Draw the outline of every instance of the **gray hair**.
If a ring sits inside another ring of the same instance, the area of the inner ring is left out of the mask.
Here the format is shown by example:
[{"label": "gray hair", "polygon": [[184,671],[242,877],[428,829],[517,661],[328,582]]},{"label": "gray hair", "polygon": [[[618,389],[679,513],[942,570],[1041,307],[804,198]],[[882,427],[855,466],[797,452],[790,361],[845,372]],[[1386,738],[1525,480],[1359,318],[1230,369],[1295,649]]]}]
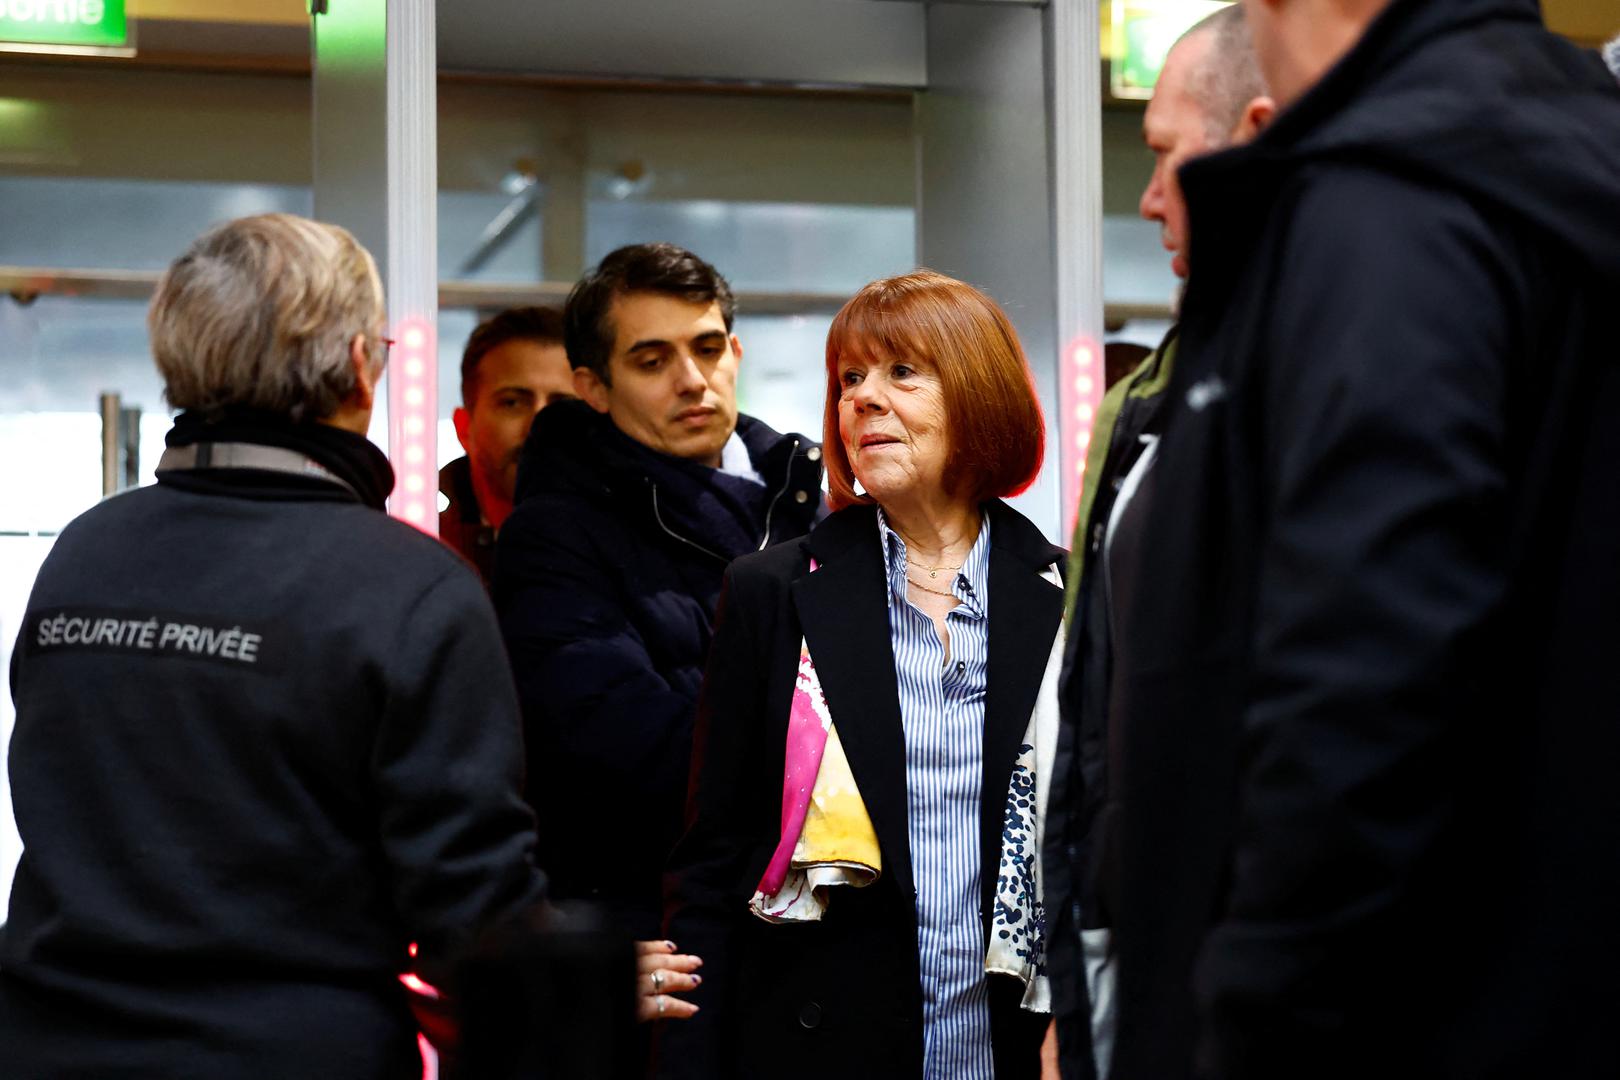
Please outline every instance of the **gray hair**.
[{"label": "gray hair", "polygon": [[1196,65],[1188,74],[1188,90],[1203,108],[1209,135],[1219,145],[1227,144],[1249,102],[1269,93],[1260,69],[1241,3],[1234,3],[1202,19],[1183,34],[1177,45],[1202,35],[1211,35],[1209,45]]},{"label": "gray hair", "polygon": [[1620,80],[1620,35],[1603,47],[1602,53],[1607,65],[1616,78]]},{"label": "gray hair", "polygon": [[376,340],[385,318],[381,285],[372,257],[346,229],[288,214],[267,214],[229,221],[204,233],[163,274],[147,317],[153,357],[166,385],[165,396],[173,408],[217,412],[229,406],[249,407],[300,420],[319,420],[331,415],[356,387],[349,346],[357,334],[368,337],[375,374],[380,374],[383,359]]}]

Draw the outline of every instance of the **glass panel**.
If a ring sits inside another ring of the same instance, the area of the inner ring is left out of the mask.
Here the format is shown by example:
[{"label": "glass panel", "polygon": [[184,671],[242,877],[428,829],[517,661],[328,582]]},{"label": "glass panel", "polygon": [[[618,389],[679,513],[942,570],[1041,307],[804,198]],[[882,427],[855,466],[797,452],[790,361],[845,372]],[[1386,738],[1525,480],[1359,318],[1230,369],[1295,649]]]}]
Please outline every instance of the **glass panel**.
[{"label": "glass panel", "polygon": [[745,354],[739,370],[738,391],[739,408],[781,432],[802,434],[821,442],[825,393],[824,357],[826,336],[831,322],[831,315],[789,316],[739,316],[734,327]]},{"label": "glass panel", "polygon": [[[437,202],[440,279],[511,283],[533,283],[543,280],[541,218],[535,206],[500,192],[466,191],[440,191]],[[498,229],[500,235],[483,251],[476,266],[468,260],[480,251],[487,231],[495,231],[511,211],[510,225]]]},{"label": "glass panel", "polygon": [[0,231],[0,264],[73,268],[145,270],[164,270],[190,240],[213,224],[241,216],[278,211],[308,215],[313,211],[310,188],[284,185],[30,177],[0,179],[0,206],[6,207],[5,228]]},{"label": "glass panel", "polygon": [[[0,205],[6,209],[4,230],[0,230],[0,264],[86,269],[163,270],[190,240],[215,223],[253,214],[275,212],[311,214],[314,202],[307,186],[53,177],[49,178],[0,178]],[[467,265],[486,231],[515,201],[503,192],[445,191],[438,198],[439,265],[441,278],[524,283],[542,281],[540,216],[532,208],[519,213],[475,269]]]},{"label": "glass panel", "polygon": [[1170,255],[1161,244],[1161,226],[1156,222],[1120,215],[1106,215],[1103,225],[1104,271],[1105,300],[1110,303],[1156,305],[1168,305],[1179,287],[1179,281],[1171,269]]},{"label": "glass panel", "polygon": [[908,271],[915,263],[915,210],[909,207],[699,200],[677,201],[642,201],[590,200],[587,212],[586,255],[591,264],[621,245],[664,240],[687,248],[715,266],[737,290],[849,294],[871,280]]},{"label": "glass panel", "polygon": [[162,398],[162,385],[147,349],[144,302],[44,297],[25,307],[9,299],[0,300],[0,427],[0,451],[6,461],[28,463],[22,468],[8,468],[0,478],[0,533],[53,534],[99,499],[101,492],[101,426],[98,401],[102,392],[120,393],[122,407],[142,409],[140,468],[143,483],[150,483],[170,414]]}]

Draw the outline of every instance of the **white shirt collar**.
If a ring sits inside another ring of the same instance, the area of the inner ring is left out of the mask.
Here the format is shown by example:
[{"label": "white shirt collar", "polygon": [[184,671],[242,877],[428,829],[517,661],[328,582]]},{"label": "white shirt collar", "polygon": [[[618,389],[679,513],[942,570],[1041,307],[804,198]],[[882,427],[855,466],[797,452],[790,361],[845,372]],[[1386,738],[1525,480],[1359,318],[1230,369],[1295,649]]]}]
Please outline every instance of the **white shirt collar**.
[{"label": "white shirt collar", "polygon": [[742,439],[734,430],[722,449],[720,471],[754,482],[765,487],[765,480],[753,467],[750,454]]}]

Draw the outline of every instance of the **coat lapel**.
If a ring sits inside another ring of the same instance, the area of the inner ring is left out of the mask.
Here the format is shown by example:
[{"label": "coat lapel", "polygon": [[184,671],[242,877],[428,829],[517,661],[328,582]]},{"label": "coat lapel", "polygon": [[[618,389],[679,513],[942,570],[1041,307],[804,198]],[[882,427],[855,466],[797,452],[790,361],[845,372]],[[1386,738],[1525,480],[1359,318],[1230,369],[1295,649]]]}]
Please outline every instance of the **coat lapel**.
[{"label": "coat lapel", "polygon": [[1063,591],[1041,575],[1063,552],[1047,543],[1031,523],[1002,504],[992,504],[987,691],[983,753],[983,783],[980,814],[981,832],[982,908],[988,928],[995,896],[1008,788],[1062,616]]},{"label": "coat lapel", "polygon": [[809,547],[821,566],[792,583],[792,595],[825,697],[880,845],[884,870],[908,898],[913,890],[909,845],[905,748],[890,630],[886,584],[875,512],[837,514],[815,530]]}]

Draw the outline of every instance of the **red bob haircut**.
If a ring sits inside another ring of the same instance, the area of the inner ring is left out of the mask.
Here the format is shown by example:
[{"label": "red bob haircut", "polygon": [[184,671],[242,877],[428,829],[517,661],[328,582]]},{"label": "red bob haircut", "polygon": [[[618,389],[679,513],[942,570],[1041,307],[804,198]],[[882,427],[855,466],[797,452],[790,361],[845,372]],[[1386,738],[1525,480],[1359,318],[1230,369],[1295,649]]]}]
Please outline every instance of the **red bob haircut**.
[{"label": "red bob haircut", "polygon": [[869,283],[845,304],[830,326],[826,352],[827,389],[824,416],[824,456],[829,484],[829,506],[834,510],[872,499],[855,493],[853,468],[839,431],[840,365],[842,358],[906,357],[930,361],[940,374],[950,445],[944,480],[948,491],[977,503],[1021,493],[1036,479],[1043,461],[1045,424],[1029,367],[1013,326],[1001,308],[977,288],[932,271],[923,270]]}]

